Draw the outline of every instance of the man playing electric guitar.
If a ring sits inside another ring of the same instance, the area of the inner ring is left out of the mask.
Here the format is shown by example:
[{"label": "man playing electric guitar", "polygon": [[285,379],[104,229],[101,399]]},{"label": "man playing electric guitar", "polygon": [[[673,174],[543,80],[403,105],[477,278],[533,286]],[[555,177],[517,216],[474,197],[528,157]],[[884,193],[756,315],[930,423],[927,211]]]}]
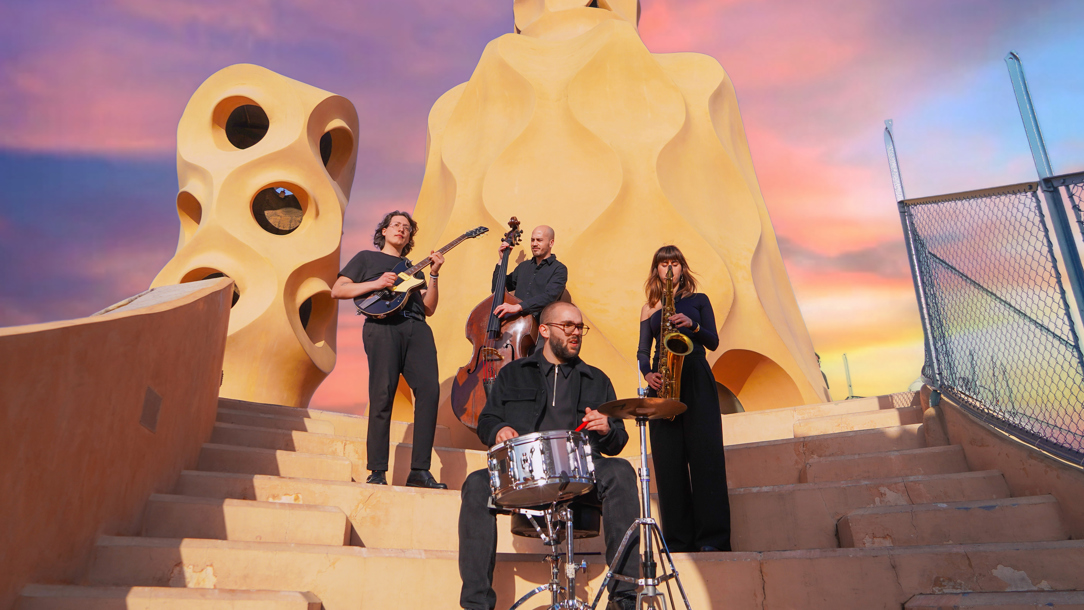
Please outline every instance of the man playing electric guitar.
[{"label": "man playing electric guitar", "polygon": [[[436,349],[432,331],[425,318],[434,314],[438,301],[438,275],[445,258],[439,251],[430,254],[430,279],[427,287],[413,292],[401,310],[383,318],[367,318],[363,328],[363,340],[369,368],[369,418],[367,436],[367,469],[371,471],[365,483],[387,485],[392,404],[401,374],[405,378],[415,396],[411,471],[406,482],[407,486],[446,489],[446,485],[437,482],[430,472],[439,398],[439,384]],[[376,229],[373,242],[380,251],[360,251],[342,270],[330,293],[337,299],[350,299],[393,287],[399,276],[391,271],[413,248],[417,224],[406,211],[394,211],[386,214]]]}]

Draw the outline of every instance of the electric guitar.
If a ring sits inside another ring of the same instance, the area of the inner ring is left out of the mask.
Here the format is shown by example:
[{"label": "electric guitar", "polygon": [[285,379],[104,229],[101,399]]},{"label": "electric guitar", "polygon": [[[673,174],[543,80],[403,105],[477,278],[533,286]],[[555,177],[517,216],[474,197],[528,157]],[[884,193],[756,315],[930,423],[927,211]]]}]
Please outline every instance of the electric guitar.
[{"label": "electric guitar", "polygon": [[[427,256],[425,260],[408,268],[409,261],[405,259],[400,261],[392,270],[398,277],[394,285],[354,299],[357,310],[357,315],[365,315],[372,318],[384,318],[397,312],[404,307],[411,294],[425,285],[425,278],[418,278],[414,275],[426,268],[432,263]],[[465,233],[437,251],[444,254],[467,239],[478,237],[488,232],[488,227],[480,226]]]}]

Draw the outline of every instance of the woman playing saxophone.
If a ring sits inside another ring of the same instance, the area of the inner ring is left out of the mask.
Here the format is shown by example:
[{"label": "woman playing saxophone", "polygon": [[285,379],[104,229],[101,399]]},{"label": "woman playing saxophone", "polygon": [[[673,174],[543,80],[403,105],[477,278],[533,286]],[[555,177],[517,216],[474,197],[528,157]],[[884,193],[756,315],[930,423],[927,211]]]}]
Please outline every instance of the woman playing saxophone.
[{"label": "woman playing saxophone", "polygon": [[[706,295],[696,292],[697,284],[681,251],[673,245],[662,247],[655,253],[645,288],[647,300],[641,312],[639,348],[637,354],[640,369],[651,388],[650,394],[678,399],[687,406],[687,410],[672,420],[652,420],[649,425],[655,476],[659,496],[660,522],[670,552],[730,551],[730,519],[719,403],[715,380],[706,358],[706,351],[718,348],[719,338],[711,303]],[[651,349],[653,342],[657,347],[652,359]]]}]

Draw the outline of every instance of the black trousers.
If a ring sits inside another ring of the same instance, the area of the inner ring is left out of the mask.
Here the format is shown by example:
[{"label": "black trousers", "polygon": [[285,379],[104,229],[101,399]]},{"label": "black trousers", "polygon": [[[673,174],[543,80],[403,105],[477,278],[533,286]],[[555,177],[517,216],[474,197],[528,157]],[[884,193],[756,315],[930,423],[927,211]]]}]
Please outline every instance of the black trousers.
[{"label": "black trousers", "polygon": [[405,378],[415,397],[411,469],[426,470],[430,469],[439,400],[439,384],[436,348],[431,328],[423,321],[399,316],[390,321],[366,320],[363,329],[364,348],[367,356],[369,371],[369,418],[367,434],[367,469],[388,471],[391,418],[392,408],[400,374]]},{"label": "black trousers", "polygon": [[[478,470],[467,476],[461,492],[462,503],[459,518],[459,568],[463,583],[460,601],[461,607],[472,610],[492,610],[496,604],[496,594],[492,587],[497,545],[496,512],[490,508],[491,491],[488,470]],[[581,497],[581,501],[601,504],[607,563],[611,564],[627,530],[639,516],[636,472],[627,461],[617,458],[596,458],[594,462],[597,487],[592,492]],[[636,532],[631,538],[622,565],[618,565],[618,573],[635,578],[639,578],[639,536]],[[629,583],[613,581],[609,587],[611,595],[633,591],[635,587]]]},{"label": "black trousers", "polygon": [[695,552],[705,545],[730,551],[730,513],[719,403],[714,378],[702,352],[695,352],[684,359],[681,393],[681,400],[688,410],[672,419],[650,420],[649,427],[655,480],[658,492],[660,522],[670,552]]}]

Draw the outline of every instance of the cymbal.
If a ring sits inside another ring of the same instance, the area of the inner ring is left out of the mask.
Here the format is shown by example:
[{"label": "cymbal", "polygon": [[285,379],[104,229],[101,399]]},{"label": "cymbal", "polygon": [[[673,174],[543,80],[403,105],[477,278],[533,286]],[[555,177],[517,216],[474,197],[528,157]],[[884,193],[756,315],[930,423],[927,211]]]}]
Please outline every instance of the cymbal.
[{"label": "cymbal", "polygon": [[687,406],[677,400],[651,397],[640,398],[620,399],[600,405],[597,410],[610,417],[622,419],[634,419],[640,417],[651,419],[670,418],[686,411]]}]

